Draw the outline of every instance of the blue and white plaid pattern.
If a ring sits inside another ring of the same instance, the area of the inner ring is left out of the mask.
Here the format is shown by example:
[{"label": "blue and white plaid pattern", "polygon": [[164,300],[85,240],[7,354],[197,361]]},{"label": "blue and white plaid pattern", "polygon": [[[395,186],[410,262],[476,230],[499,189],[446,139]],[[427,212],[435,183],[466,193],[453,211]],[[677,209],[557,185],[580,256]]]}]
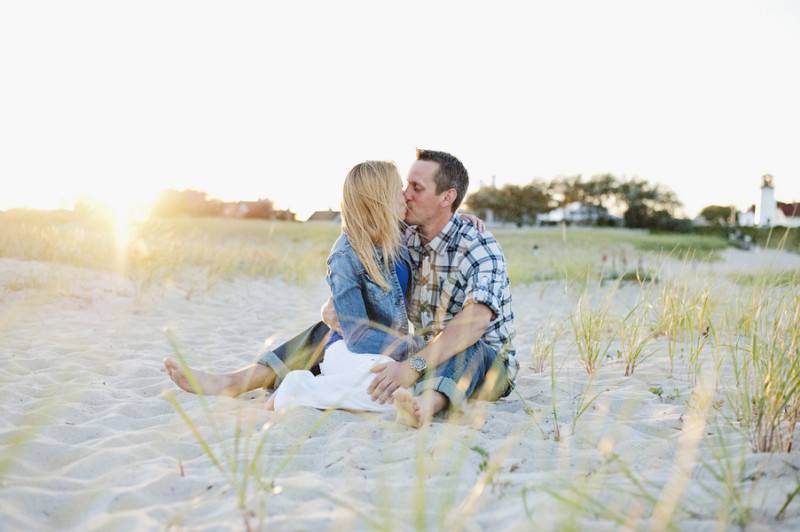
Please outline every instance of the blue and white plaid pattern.
[{"label": "blue and white plaid pattern", "polygon": [[425,245],[414,227],[410,227],[406,233],[406,241],[414,267],[416,283],[409,307],[409,318],[417,331],[422,332],[427,340],[442,331],[446,324],[460,312],[469,301],[485,304],[493,311],[494,317],[481,339],[507,357],[509,377],[513,383],[518,372],[519,366],[512,343],[515,334],[511,304],[510,284],[504,255],[495,237],[488,231],[480,232],[471,224],[455,213],[442,231]]}]

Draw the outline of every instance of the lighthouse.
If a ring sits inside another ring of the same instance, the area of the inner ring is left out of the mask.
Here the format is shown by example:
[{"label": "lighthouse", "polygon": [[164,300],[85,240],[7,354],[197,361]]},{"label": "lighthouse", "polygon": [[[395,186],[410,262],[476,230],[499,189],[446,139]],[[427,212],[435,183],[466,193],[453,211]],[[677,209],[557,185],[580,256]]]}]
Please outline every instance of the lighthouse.
[{"label": "lighthouse", "polygon": [[761,196],[761,200],[759,214],[759,225],[763,227],[772,227],[776,221],[776,205],[773,176],[766,174],[762,177]]}]

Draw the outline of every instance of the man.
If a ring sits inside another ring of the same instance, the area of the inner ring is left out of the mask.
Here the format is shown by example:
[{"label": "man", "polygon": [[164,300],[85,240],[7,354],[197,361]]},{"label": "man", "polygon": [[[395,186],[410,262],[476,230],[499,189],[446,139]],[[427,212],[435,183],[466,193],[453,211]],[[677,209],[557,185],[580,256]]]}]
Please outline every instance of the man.
[{"label": "man", "polygon": [[[409,318],[425,345],[419,352],[405,360],[399,360],[372,368],[376,374],[369,391],[377,402],[394,402],[402,422],[418,427],[447,407],[458,411],[466,398],[472,397],[495,400],[510,393],[518,368],[513,345],[514,329],[506,262],[498,243],[489,232],[480,232],[455,213],[468,189],[468,174],[461,162],[448,153],[418,149],[417,159],[410,169],[405,194],[407,206],[406,222],[411,226],[405,236],[415,268],[415,289],[409,305]],[[317,367],[330,329],[325,323],[318,323],[286,343],[261,355],[258,363],[230,374],[214,375],[193,371],[197,385],[203,393],[234,395],[260,387],[269,386],[292,369],[313,369]],[[185,391],[196,391],[178,363],[167,358],[165,366],[172,380]],[[337,321],[330,300],[323,308],[323,320],[336,329]],[[413,385],[413,394],[407,391]]]}]

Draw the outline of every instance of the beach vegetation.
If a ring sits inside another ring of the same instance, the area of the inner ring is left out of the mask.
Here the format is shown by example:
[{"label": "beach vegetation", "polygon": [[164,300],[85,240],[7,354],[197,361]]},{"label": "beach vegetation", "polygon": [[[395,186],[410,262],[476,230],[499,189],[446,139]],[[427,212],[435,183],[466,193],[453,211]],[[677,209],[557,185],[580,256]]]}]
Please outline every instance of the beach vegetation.
[{"label": "beach vegetation", "polygon": [[[207,281],[195,282],[194,294],[222,280],[237,277],[278,277],[293,282],[305,283],[324,277],[325,259],[340,230],[336,223],[297,223],[275,220],[205,217],[179,217],[133,220],[119,228],[113,219],[83,216],[72,211],[0,211],[0,256],[57,263],[122,273],[138,284],[141,291],[159,283],[183,281],[190,275],[207,277]],[[561,228],[493,228],[507,258],[511,282],[522,284],[546,281],[584,282],[588,280],[615,279],[636,282],[648,276],[657,263],[666,259],[715,260],[720,257],[713,254],[726,247],[726,240],[717,236],[656,234],[634,230],[577,227]]]},{"label": "beach vegetation", "polygon": [[756,301],[752,310],[751,333],[749,337],[738,337],[729,347],[731,364],[734,380],[726,391],[726,398],[736,416],[736,420],[748,436],[754,452],[789,452],[792,448],[793,437],[800,413],[800,293],[771,294],[774,299]]},{"label": "beach vegetation", "polygon": [[555,350],[558,341],[563,333],[563,328],[559,325],[545,325],[536,331],[534,335],[531,347],[531,369],[536,373],[543,373]]},{"label": "beach vegetation", "polygon": [[580,361],[586,371],[590,375],[597,371],[608,353],[613,337],[608,334],[609,318],[609,302],[598,305],[592,305],[589,297],[585,292],[579,299],[571,321],[574,341],[577,348]]},{"label": "beach vegetation", "polygon": [[636,367],[653,354],[652,350],[648,351],[647,347],[653,337],[649,326],[650,322],[649,307],[641,300],[627,314],[620,322],[619,329],[620,348],[619,353],[625,365],[624,376],[632,376]]}]

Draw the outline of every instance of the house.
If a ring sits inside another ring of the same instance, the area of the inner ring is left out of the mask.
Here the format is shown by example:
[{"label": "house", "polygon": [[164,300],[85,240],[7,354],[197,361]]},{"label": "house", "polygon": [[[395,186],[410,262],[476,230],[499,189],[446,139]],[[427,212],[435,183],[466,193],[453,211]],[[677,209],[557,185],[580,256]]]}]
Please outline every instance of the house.
[{"label": "house", "polygon": [[537,215],[537,224],[542,225],[555,225],[563,222],[567,224],[592,225],[596,224],[601,221],[610,221],[619,222],[620,219],[609,214],[606,208],[579,202],[573,202],[564,206],[552,210],[546,213]]},{"label": "house", "polygon": [[788,227],[800,227],[800,202],[785,203],[780,201],[776,202],[777,210],[776,222],[780,225]]},{"label": "house", "polygon": [[743,212],[739,212],[737,215],[737,221],[739,226],[748,227],[752,227],[756,225],[756,205],[754,204],[749,207],[747,211]]},{"label": "house", "polygon": [[326,211],[316,211],[305,221],[310,222],[322,222],[337,223],[341,223],[341,215],[339,211],[334,211],[330,209]]}]

